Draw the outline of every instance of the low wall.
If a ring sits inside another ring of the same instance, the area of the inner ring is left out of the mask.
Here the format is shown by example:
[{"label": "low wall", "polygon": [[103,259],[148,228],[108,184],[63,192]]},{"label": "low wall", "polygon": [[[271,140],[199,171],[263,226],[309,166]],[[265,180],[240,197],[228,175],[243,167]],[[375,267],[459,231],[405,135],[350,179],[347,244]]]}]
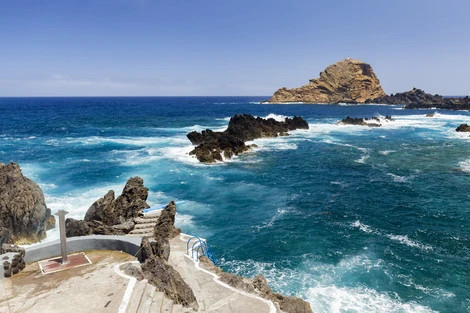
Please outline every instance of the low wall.
[{"label": "low wall", "polygon": [[[67,254],[90,250],[113,250],[122,251],[135,256],[140,259],[140,251],[142,238],[140,237],[116,236],[114,235],[91,235],[85,236],[67,238]],[[60,240],[33,245],[25,248],[26,251],[24,259],[26,263],[30,263],[45,259],[51,258],[57,256],[61,256]]]}]

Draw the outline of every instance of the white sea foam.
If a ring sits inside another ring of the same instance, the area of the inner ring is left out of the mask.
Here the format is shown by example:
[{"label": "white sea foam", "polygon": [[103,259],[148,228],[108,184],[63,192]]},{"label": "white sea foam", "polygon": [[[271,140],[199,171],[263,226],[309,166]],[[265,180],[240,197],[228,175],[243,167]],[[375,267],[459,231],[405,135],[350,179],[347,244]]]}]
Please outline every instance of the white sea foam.
[{"label": "white sea foam", "polygon": [[406,275],[400,274],[395,277],[395,278],[398,282],[404,286],[413,288],[422,292],[428,295],[435,297],[444,298],[448,298],[455,297],[455,294],[451,292],[444,290],[440,288],[430,287],[426,287],[419,284],[415,283],[412,276],[410,275]]},{"label": "white sea foam", "polygon": [[46,145],[55,146],[59,146],[59,141],[55,139],[49,139],[51,140],[47,140],[45,143]]},{"label": "white sea foam", "polygon": [[382,236],[385,236],[390,239],[410,247],[417,248],[424,251],[433,250],[433,247],[429,245],[423,244],[417,241],[409,239],[407,235],[403,235],[387,234],[377,229],[375,229],[370,226],[365,224],[358,220],[357,220],[349,224],[351,227],[358,228],[362,231],[366,233],[371,233]]},{"label": "white sea foam", "polygon": [[51,195],[45,192],[45,197],[47,205],[51,209],[53,213],[57,211],[62,209],[68,211],[69,213],[67,217],[79,219],[83,219],[86,212],[91,205],[97,200],[105,195],[109,190],[113,190],[117,193],[120,193],[124,185],[110,185],[98,188],[94,188],[83,190],[77,190],[72,193],[66,193],[59,195]]},{"label": "white sea foam", "polygon": [[193,216],[187,214],[183,214],[177,213],[175,217],[175,226],[179,228],[184,229],[194,228]]},{"label": "white sea foam", "polygon": [[334,285],[324,286],[319,286],[308,289],[308,300],[312,305],[315,312],[320,313],[367,312],[373,312],[390,313],[394,312],[413,313],[427,313],[436,312],[429,308],[413,302],[405,302],[397,297],[392,297],[386,294],[380,293],[372,289],[357,287],[358,288],[344,287],[338,287]]},{"label": "white sea foam", "polygon": [[274,118],[273,119],[280,122],[286,121],[285,120],[287,116],[281,115],[271,113],[264,117],[264,119]]},{"label": "white sea foam", "polygon": [[396,241],[402,244],[406,245],[410,247],[418,248],[422,250],[431,250],[433,249],[432,246],[423,244],[413,240],[409,239],[407,235],[398,235],[388,234],[387,237],[392,240]]},{"label": "white sea foam", "polygon": [[396,150],[382,150],[384,151],[379,151],[379,154],[385,155],[389,155],[390,154],[396,152]]},{"label": "white sea foam", "polygon": [[405,176],[401,176],[390,173],[387,173],[388,176],[391,176],[394,182],[405,183],[409,181],[409,180],[414,178],[415,176],[416,175]]},{"label": "white sea foam", "polygon": [[[303,270],[296,270],[290,269],[289,259],[281,261],[285,263],[281,271],[279,264],[268,262],[258,262],[251,260],[237,261],[231,260],[224,262],[225,266],[229,267],[230,271],[250,277],[260,273],[267,278],[268,284],[278,291],[288,295],[293,295],[301,297],[308,301],[315,312],[320,313],[367,312],[377,312],[394,313],[398,312],[415,313],[427,313],[436,312],[415,302],[407,302],[395,295],[379,292],[373,289],[360,286],[348,287],[336,285],[343,275],[347,276],[352,272],[382,271],[385,263],[382,259],[374,260],[364,254],[342,259],[337,265],[314,262],[312,257],[306,257],[302,266]],[[293,294],[291,290],[305,290],[300,294]]]},{"label": "white sea foam", "polygon": [[465,172],[470,173],[470,159],[460,162],[459,163],[460,168]]},{"label": "white sea foam", "polygon": [[157,145],[169,143],[173,142],[174,138],[166,137],[109,137],[89,136],[91,137],[70,138],[66,138],[65,141],[68,144],[96,145],[107,143],[112,143],[125,145],[132,146],[142,146]]},{"label": "white sea foam", "polygon": [[361,164],[365,164],[365,162],[369,157],[369,155],[363,155],[362,157],[357,160],[354,161]]},{"label": "white sea foam", "polygon": [[295,139],[290,136],[285,137],[281,136],[282,137],[268,138],[262,138],[256,139],[252,141],[246,142],[247,145],[255,144],[258,147],[254,150],[294,150],[298,148],[297,144],[293,141]]},{"label": "white sea foam", "polygon": [[374,230],[369,226],[360,222],[359,220],[354,221],[356,222],[351,223],[351,226],[354,227],[358,228],[362,231],[368,233],[374,233],[378,232]]},{"label": "white sea foam", "polygon": [[189,155],[189,152],[193,150],[195,146],[189,145],[185,145],[187,146],[179,147],[169,147],[161,148],[159,149],[159,153],[165,158],[174,160],[180,162],[193,165],[201,165],[202,163],[198,161],[196,157],[192,155]]},{"label": "white sea foam", "polygon": [[292,212],[296,211],[295,210],[291,208],[278,208],[276,211],[276,212],[268,221],[263,223],[261,226],[258,226],[254,227],[258,230],[261,230],[266,228],[270,228],[273,226],[275,222],[282,218],[285,214]]}]

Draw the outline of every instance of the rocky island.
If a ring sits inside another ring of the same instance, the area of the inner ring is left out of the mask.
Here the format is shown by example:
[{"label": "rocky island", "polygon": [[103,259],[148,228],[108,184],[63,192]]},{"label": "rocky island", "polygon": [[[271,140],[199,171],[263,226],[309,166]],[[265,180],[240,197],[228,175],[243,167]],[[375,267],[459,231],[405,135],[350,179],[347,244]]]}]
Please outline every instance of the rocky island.
[{"label": "rocky island", "polygon": [[284,121],[280,122],[272,118],[265,119],[247,114],[237,114],[231,118],[227,129],[222,132],[215,132],[209,129],[204,130],[200,133],[195,131],[188,133],[187,137],[193,145],[198,145],[190,153],[190,155],[195,155],[200,162],[209,163],[214,163],[217,161],[223,161],[223,157],[229,159],[234,156],[249,150],[250,146],[246,146],[245,142],[259,138],[268,137],[286,136],[288,131],[299,129],[308,129],[309,125],[303,118],[295,116],[292,119],[287,117]]},{"label": "rocky island", "polygon": [[378,79],[370,65],[361,61],[348,58],[329,66],[320,73],[320,77],[316,79],[311,79],[308,84],[298,88],[288,89],[284,87],[277,90],[271,98],[264,103],[290,103],[294,102],[331,104],[342,103],[363,103],[368,99],[374,99],[386,95],[382,88]]},{"label": "rocky island", "polygon": [[407,109],[429,109],[470,110],[470,99],[468,96],[464,97],[444,97],[437,94],[433,95],[416,88],[406,92],[386,95],[380,84],[380,82],[370,65],[361,61],[348,58],[329,66],[320,73],[320,77],[316,79],[311,79],[308,84],[301,87],[289,89],[284,87],[277,90],[270,99],[262,103],[293,103],[328,104],[348,103],[355,104],[366,103],[375,104],[403,105]]},{"label": "rocky island", "polygon": [[433,95],[414,87],[412,90],[406,92],[398,93],[372,99],[368,99],[366,103],[386,104],[395,105],[405,105],[405,109],[430,109],[434,108],[456,110],[470,110],[470,99],[468,96],[459,98],[453,97],[446,98],[437,94]]}]

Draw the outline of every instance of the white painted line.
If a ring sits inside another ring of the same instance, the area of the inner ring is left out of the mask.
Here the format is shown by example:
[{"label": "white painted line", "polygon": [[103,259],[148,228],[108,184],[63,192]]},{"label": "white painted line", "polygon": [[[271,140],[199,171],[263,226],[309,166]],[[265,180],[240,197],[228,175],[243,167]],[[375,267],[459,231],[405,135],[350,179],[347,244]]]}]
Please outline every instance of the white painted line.
[{"label": "white painted line", "polygon": [[123,265],[127,263],[140,264],[138,261],[129,261],[131,262],[126,262],[114,265],[114,271],[119,275],[124,278],[129,279],[129,282],[122,300],[118,310],[118,313],[126,313],[127,308],[137,281],[136,277],[129,276],[121,272],[120,267],[122,265]]},{"label": "white painted line", "polygon": [[[199,262],[194,260],[194,259],[185,253],[184,256],[191,260],[195,264],[195,268],[208,274],[212,276],[214,281],[220,285],[231,290],[243,295],[246,296],[256,299],[265,303],[269,306],[270,312],[271,313],[275,313],[277,312],[273,302],[271,301],[254,295],[237,289],[219,280],[220,277],[214,273],[211,272],[204,269],[199,266]],[[180,235],[180,240],[185,241],[183,238],[185,236],[190,236],[183,233],[181,237]]]}]

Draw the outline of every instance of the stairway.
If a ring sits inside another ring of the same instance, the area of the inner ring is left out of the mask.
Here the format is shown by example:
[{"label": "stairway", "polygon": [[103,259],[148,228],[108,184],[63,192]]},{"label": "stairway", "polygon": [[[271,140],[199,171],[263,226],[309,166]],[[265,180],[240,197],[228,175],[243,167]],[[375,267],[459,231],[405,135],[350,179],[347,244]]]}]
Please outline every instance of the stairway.
[{"label": "stairway", "polygon": [[180,304],[176,304],[170,299],[165,296],[163,292],[157,292],[154,286],[150,285],[147,280],[144,279],[136,283],[135,287],[132,294],[131,299],[127,308],[126,313],[186,313],[195,312],[190,308],[185,308]]},{"label": "stairway", "polygon": [[145,214],[141,217],[135,218],[135,226],[133,230],[126,236],[138,237],[149,238],[153,237],[154,233],[154,228],[159,216],[161,215],[162,210],[159,210]]}]

